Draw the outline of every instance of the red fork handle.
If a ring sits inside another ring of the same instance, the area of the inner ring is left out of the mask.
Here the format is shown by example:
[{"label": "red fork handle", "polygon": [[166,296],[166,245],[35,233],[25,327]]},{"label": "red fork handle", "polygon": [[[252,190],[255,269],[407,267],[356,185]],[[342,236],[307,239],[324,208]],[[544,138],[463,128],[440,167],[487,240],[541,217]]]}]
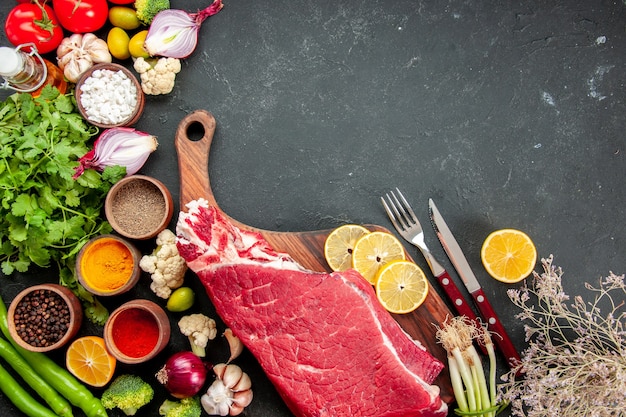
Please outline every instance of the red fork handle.
[{"label": "red fork handle", "polygon": [[473,320],[477,320],[477,317],[470,305],[467,302],[454,282],[451,278],[448,272],[444,270],[444,272],[438,276],[436,276],[442,288],[459,315],[463,315]]},{"label": "red fork handle", "polygon": [[[435,277],[438,279],[439,283],[449,300],[453,305],[459,315],[465,316],[475,322],[480,326],[481,324],[469,303],[464,298],[459,289],[446,270],[445,270],[440,275]],[[487,354],[486,348],[482,344],[478,344],[478,346],[484,354]]]},{"label": "red fork handle", "polygon": [[520,356],[510,339],[497,315],[489,302],[482,289],[478,289],[472,293],[476,305],[487,324],[488,328],[491,332],[496,333],[493,338],[497,347],[504,356],[510,368],[512,369],[521,363]]}]

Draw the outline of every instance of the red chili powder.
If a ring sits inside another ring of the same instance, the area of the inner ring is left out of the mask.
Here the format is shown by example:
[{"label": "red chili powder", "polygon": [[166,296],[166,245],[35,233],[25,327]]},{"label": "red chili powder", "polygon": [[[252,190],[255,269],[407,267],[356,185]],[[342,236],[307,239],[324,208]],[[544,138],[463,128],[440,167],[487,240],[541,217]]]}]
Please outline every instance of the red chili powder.
[{"label": "red chili powder", "polygon": [[151,352],[157,343],[159,335],[159,330],[155,318],[148,312],[141,309],[129,309],[119,313],[115,320],[112,332],[113,340],[118,349],[124,354],[130,357],[137,358],[142,357]]}]

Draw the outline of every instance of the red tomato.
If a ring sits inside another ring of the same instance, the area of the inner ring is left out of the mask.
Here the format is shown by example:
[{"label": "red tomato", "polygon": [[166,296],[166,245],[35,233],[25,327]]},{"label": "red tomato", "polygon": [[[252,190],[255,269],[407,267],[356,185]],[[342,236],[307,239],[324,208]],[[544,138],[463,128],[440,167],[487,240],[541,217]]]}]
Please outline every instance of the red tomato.
[{"label": "red tomato", "polygon": [[8,15],[5,22],[5,32],[10,43],[16,46],[26,43],[34,43],[39,53],[44,54],[56,50],[63,38],[63,31],[52,8],[46,5],[42,7],[36,4],[26,3],[18,5],[11,10]]},{"label": "red tomato", "polygon": [[135,0],[107,0],[111,3],[116,4],[131,4],[135,2]]},{"label": "red tomato", "polygon": [[73,33],[86,33],[96,31],[104,26],[108,18],[108,5],[106,0],[53,0],[52,5],[62,27]]}]

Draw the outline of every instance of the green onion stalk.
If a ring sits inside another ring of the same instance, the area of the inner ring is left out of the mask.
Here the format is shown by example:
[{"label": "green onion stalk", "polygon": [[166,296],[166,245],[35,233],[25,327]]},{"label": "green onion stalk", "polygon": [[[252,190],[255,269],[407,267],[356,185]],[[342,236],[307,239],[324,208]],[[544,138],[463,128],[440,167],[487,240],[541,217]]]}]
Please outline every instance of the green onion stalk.
[{"label": "green onion stalk", "polygon": [[[438,328],[436,335],[439,343],[443,346],[447,353],[448,367],[455,399],[457,403],[456,414],[462,416],[494,417],[507,405],[497,403],[496,398],[497,387],[496,382],[496,357],[491,336],[487,329],[465,316],[457,316],[445,322],[442,328]],[[474,345],[474,341],[483,344],[488,352],[489,364],[489,378],[486,377],[481,358]]]}]

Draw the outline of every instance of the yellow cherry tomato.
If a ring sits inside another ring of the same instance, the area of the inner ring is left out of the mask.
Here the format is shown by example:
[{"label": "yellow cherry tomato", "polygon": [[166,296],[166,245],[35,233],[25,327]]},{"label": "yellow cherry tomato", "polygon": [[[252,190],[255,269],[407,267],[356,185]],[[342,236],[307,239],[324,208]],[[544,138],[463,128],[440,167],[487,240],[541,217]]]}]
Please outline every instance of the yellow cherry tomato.
[{"label": "yellow cherry tomato", "polygon": [[114,6],[109,9],[109,21],[113,26],[121,28],[127,30],[133,30],[138,28],[141,24],[138,18],[135,10],[129,7],[119,6]]},{"label": "yellow cherry tomato", "polygon": [[141,57],[146,58],[150,57],[150,54],[145,50],[144,45],[146,37],[148,33],[148,30],[144,30],[139,32],[132,36],[129,42],[129,51],[132,57],[137,58]]},{"label": "yellow cherry tomato", "polygon": [[122,28],[118,27],[113,27],[109,32],[107,36],[107,42],[108,48],[112,56],[118,59],[123,60],[130,58],[129,44],[130,38],[128,34]]}]

